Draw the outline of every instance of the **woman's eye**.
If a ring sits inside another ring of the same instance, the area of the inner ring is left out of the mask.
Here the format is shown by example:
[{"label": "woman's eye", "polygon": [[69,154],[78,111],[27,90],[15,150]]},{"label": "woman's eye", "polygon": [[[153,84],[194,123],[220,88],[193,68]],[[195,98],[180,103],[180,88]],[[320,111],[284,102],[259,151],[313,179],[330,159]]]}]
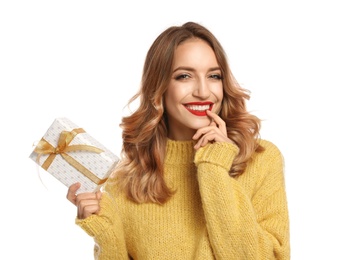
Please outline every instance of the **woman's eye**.
[{"label": "woman's eye", "polygon": [[209,75],[211,76],[209,77],[217,80],[221,80],[222,78],[222,76],[218,74],[212,74],[213,75]]},{"label": "woman's eye", "polygon": [[187,74],[183,74],[176,76],[176,78],[174,79],[178,80],[183,79],[187,79],[191,77]]}]

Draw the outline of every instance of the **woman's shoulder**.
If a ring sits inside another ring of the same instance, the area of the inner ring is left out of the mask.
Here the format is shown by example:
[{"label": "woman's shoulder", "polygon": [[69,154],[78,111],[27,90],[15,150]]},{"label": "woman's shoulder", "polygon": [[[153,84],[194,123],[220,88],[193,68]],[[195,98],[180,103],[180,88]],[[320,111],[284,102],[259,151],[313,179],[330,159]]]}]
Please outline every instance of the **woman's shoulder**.
[{"label": "woman's shoulder", "polygon": [[[257,183],[262,183],[263,179],[272,178],[277,179],[277,180],[283,176],[282,174],[284,171],[284,158],[278,146],[271,141],[262,139],[257,142],[265,149],[259,152],[255,152],[251,158],[248,163],[246,172],[252,172],[251,176],[256,176]],[[248,176],[245,172],[244,177]]]},{"label": "woman's shoulder", "polygon": [[258,157],[262,158],[266,158],[266,160],[270,159],[271,158],[273,160],[283,160],[283,155],[281,151],[278,146],[271,141],[264,139],[260,139],[258,143],[265,149],[260,153],[256,153]]},{"label": "woman's shoulder", "polygon": [[266,139],[260,139],[258,142],[261,146],[265,148],[265,150],[267,150],[271,152],[274,152],[281,153],[281,152],[277,145],[271,141]]}]

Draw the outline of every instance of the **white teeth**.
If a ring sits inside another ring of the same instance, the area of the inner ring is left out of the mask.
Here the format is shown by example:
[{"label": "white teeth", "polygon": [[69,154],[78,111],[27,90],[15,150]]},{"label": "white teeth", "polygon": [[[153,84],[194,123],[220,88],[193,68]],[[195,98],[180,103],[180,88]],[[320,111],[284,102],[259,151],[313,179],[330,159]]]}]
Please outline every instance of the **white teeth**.
[{"label": "white teeth", "polygon": [[209,109],[210,105],[187,105],[187,108],[191,110],[200,111],[205,111]]}]

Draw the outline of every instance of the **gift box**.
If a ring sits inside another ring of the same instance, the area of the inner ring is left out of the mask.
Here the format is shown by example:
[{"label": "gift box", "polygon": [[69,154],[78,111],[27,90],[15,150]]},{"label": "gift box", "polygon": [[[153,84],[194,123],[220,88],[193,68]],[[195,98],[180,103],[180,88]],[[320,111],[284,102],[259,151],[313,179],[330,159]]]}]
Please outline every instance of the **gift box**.
[{"label": "gift box", "polygon": [[120,159],[108,149],[89,134],[83,129],[79,127],[67,118],[56,118],[45,134],[35,147],[29,157],[46,171],[52,175],[61,182],[68,187],[72,184],[80,182],[81,186],[77,193],[90,192],[95,192],[103,185]]}]

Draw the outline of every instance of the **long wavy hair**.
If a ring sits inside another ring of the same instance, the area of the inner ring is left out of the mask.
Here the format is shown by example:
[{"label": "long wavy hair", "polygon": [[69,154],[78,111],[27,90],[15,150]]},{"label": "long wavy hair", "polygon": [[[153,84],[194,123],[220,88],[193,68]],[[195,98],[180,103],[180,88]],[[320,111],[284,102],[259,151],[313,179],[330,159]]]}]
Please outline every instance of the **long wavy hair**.
[{"label": "long wavy hair", "polygon": [[168,130],[163,102],[163,98],[171,79],[173,58],[176,48],[182,43],[193,38],[199,38],[207,42],[214,51],[219,66],[221,70],[224,96],[222,103],[222,108],[219,115],[226,123],[228,136],[239,148],[239,152],[234,161],[229,174],[234,177],[243,173],[249,160],[254,152],[259,152],[264,149],[258,144],[260,126],[261,122],[259,118],[249,113],[246,108],[246,101],[250,98],[249,91],[240,87],[230,70],[225,53],[220,43],[211,32],[201,25],[193,22],[188,22],[180,26],[173,26],[167,29],[158,36],[151,46],[147,54],[144,65],[140,90],[130,99],[129,104],[139,99],[139,107],[130,115],[122,118],[121,124],[123,143],[120,164],[115,170],[112,178],[129,199],[138,203],[150,202],[163,204],[175,193],[166,184],[163,176],[164,170],[164,163]]}]

